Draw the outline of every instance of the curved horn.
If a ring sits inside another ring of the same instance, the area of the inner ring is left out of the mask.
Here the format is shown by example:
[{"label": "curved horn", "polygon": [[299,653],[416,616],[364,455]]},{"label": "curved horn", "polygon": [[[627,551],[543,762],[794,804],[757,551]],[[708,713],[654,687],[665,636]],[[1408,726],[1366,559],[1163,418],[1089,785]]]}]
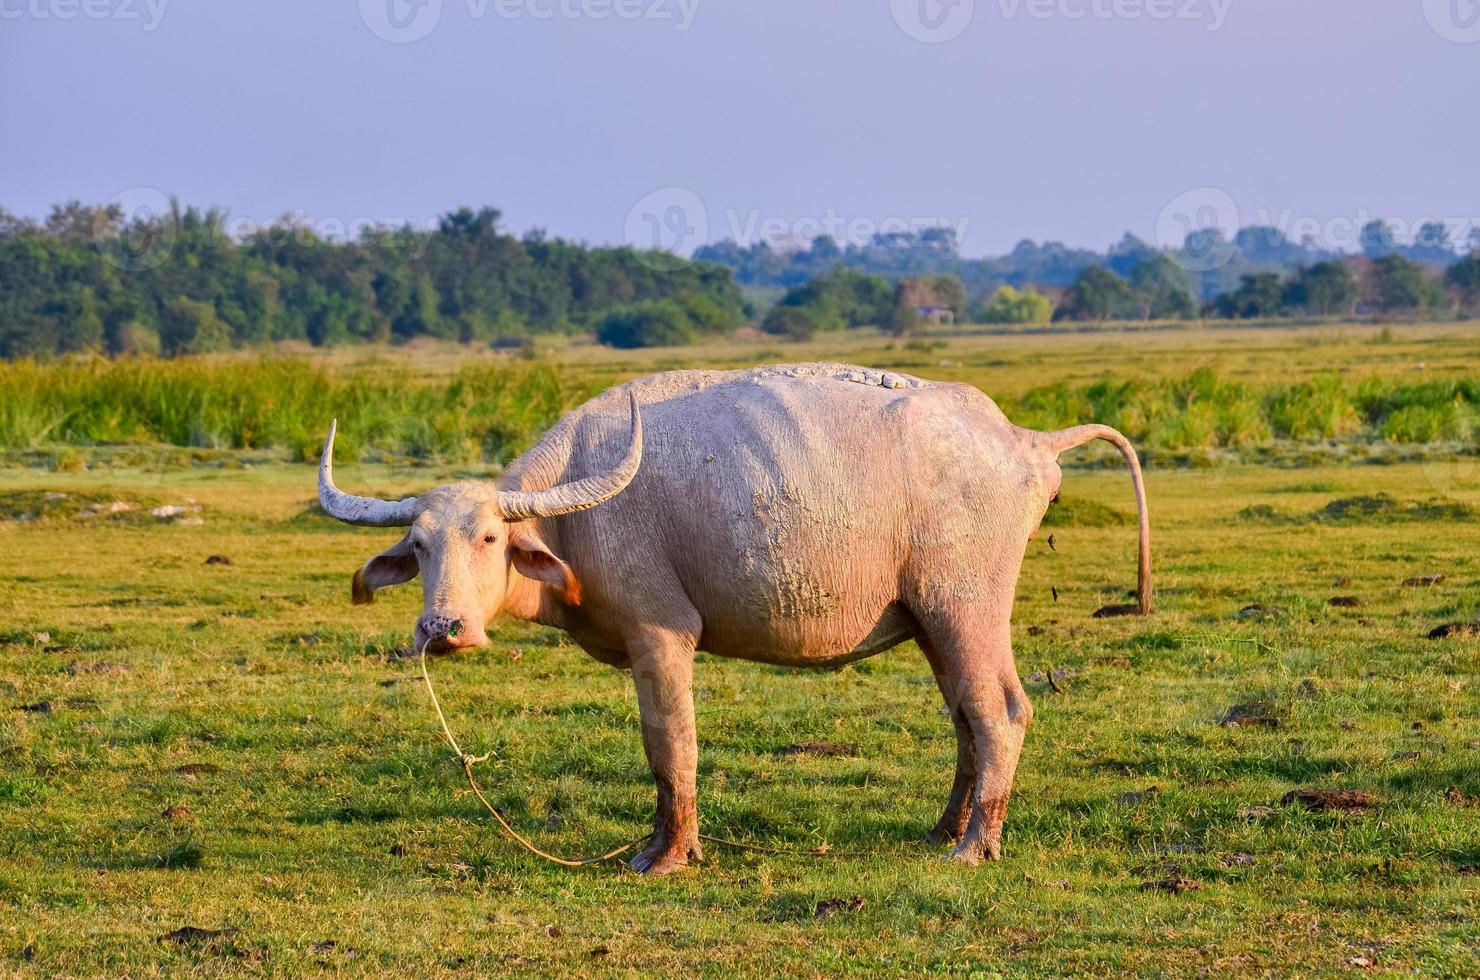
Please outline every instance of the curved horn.
[{"label": "curved horn", "polygon": [[623,490],[635,476],[641,462],[643,437],[640,413],[635,393],[629,390],[631,421],[630,443],[626,455],[618,465],[608,472],[539,491],[498,491],[498,505],[505,519],[510,521],[563,515],[592,508],[610,499]]},{"label": "curved horn", "polygon": [[337,427],[337,418],[331,424],[322,451],[318,482],[319,501],[323,510],[331,516],[350,524],[377,527],[408,526],[413,522],[418,497],[411,497],[396,501],[357,496],[340,491],[333,482],[332,469],[332,456]]}]

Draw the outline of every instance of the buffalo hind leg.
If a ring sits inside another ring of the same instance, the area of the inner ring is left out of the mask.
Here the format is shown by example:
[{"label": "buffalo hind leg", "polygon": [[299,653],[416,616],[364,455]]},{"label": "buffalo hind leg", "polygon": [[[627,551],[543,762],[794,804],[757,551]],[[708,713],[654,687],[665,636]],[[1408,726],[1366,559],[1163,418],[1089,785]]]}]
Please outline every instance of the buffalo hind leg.
[{"label": "buffalo hind leg", "polygon": [[953,843],[964,836],[970,815],[970,805],[975,778],[975,749],[970,728],[963,713],[952,708],[952,691],[947,668],[927,637],[922,635],[917,640],[927,658],[938,686],[950,712],[957,739],[957,757],[952,787],[947,805],[933,829],[925,835],[926,842],[932,844]]},{"label": "buffalo hind leg", "polygon": [[967,728],[973,751],[973,776],[969,792],[969,816],[950,858],[969,865],[1001,858],[1001,837],[1015,772],[1033,710],[1018,678],[1012,655],[1008,618],[1006,614],[993,617],[945,617],[926,622],[926,632],[944,670],[938,672],[948,709],[957,723]]},{"label": "buffalo hind leg", "polygon": [[670,633],[649,637],[631,647],[631,667],[639,704],[644,750],[657,785],[657,809],[653,834],[648,844],[631,860],[631,867],[640,873],[658,875],[672,872],[703,856],[699,840],[696,797],[697,747],[692,688],[694,644]]}]

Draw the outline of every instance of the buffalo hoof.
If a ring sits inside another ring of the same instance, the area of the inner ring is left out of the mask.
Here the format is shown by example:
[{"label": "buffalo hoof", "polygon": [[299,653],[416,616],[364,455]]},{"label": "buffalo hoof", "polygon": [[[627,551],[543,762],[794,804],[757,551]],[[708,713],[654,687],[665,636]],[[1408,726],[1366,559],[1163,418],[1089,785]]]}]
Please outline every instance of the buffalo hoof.
[{"label": "buffalo hoof", "polygon": [[947,860],[973,867],[980,865],[984,861],[1001,861],[1001,854],[1000,843],[995,841],[987,842],[973,841],[968,839],[957,845],[949,854]]},{"label": "buffalo hoof", "polygon": [[701,858],[697,845],[691,847],[680,844],[670,844],[655,840],[630,860],[630,867],[639,874],[655,876],[665,875],[681,870],[689,865],[691,857],[697,859]]}]

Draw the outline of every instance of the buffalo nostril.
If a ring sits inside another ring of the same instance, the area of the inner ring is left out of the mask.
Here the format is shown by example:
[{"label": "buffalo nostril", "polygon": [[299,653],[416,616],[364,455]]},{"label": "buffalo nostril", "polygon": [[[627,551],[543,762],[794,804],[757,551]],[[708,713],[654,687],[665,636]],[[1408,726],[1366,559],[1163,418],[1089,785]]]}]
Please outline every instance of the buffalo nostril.
[{"label": "buffalo nostril", "polygon": [[449,639],[455,639],[462,631],[462,620],[455,620],[446,627],[446,637]]}]

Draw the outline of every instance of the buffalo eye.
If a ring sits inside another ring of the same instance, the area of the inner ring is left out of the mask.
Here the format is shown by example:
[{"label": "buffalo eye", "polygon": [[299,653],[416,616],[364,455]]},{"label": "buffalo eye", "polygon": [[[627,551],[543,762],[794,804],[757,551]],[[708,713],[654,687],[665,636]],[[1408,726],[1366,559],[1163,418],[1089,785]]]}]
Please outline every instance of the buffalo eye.
[{"label": "buffalo eye", "polygon": [[495,534],[490,533],[484,536],[483,541],[486,545],[491,545],[495,543],[497,539]]}]

